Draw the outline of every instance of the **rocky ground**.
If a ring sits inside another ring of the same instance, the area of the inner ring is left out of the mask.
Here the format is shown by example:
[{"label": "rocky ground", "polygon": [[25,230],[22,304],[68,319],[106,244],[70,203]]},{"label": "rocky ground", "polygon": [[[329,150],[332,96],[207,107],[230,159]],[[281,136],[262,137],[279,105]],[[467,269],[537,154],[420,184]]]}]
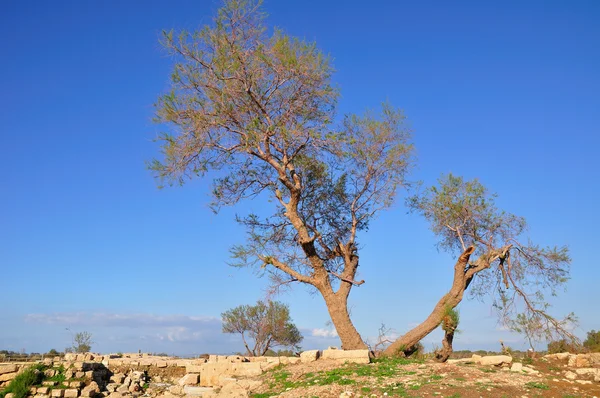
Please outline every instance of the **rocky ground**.
[{"label": "rocky ground", "polygon": [[544,358],[522,363],[507,363],[483,365],[477,361],[459,361],[442,364],[437,363],[405,360],[388,360],[365,365],[346,365],[341,367],[337,364],[321,362],[317,371],[312,364],[292,365],[266,373],[261,379],[262,384],[253,391],[255,397],[333,397],[337,398],[354,397],[463,397],[467,398],[486,397],[600,397],[600,368],[572,368],[568,366],[567,359]]},{"label": "rocky ground", "polygon": [[[346,398],[351,397],[559,397],[600,397],[600,354],[557,354],[535,359],[516,361],[510,356],[479,356],[440,363],[399,358],[375,360],[370,363],[367,350],[357,351],[325,350],[304,352],[300,358],[246,358],[238,356],[215,356],[187,360],[131,355],[123,357],[84,355],[50,359],[37,365],[35,370],[40,376],[36,384],[29,388],[28,395],[33,398],[176,398],[209,397],[213,398],[320,397]],[[0,364],[0,393],[26,369],[33,369],[31,364]],[[11,392],[4,398],[23,398]]]}]

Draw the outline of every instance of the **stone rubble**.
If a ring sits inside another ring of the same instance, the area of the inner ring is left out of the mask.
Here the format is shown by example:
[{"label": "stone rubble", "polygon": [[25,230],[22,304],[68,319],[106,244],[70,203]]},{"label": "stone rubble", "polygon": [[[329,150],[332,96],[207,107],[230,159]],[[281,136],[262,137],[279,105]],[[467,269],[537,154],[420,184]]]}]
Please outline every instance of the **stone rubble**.
[{"label": "stone rubble", "polygon": [[[41,362],[50,368],[44,371],[46,378],[51,378],[60,374],[64,376],[64,382],[45,380],[43,386],[31,391],[30,398],[127,398],[148,397],[175,398],[180,396],[236,398],[248,396],[248,391],[261,382],[245,379],[258,376],[264,372],[280,365],[312,362],[323,359],[339,362],[370,363],[368,350],[339,350],[331,348],[322,352],[317,350],[306,351],[299,357],[247,357],[236,355],[211,355],[207,358],[187,359],[176,359],[139,354],[110,355],[84,354],[67,354],[63,357],[46,358]],[[0,364],[0,390],[7,385],[30,364]],[[154,369],[152,378],[148,374],[149,369]],[[11,398],[9,393],[6,398]]]}]

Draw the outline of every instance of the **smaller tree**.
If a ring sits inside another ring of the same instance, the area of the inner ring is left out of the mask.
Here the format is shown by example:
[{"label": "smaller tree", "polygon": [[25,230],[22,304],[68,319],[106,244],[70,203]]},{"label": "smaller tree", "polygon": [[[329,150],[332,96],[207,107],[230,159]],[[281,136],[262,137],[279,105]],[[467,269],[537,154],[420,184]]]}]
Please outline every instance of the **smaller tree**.
[{"label": "smaller tree", "polygon": [[[296,326],[293,324],[289,314],[289,309],[287,305],[276,301],[269,301],[265,303],[259,300],[255,306],[247,305],[242,305],[229,310],[222,314],[223,328],[223,333],[240,333],[249,356],[262,356],[270,349],[277,346],[290,347],[290,348],[299,349],[299,344],[303,338]],[[253,348],[251,349],[247,338],[248,336],[253,342]]]},{"label": "smaller tree", "polygon": [[85,331],[79,332],[74,335],[73,340],[73,345],[72,350],[76,353],[85,353],[90,351],[93,343],[92,338],[92,333]]},{"label": "smaller tree", "polygon": [[591,330],[590,332],[587,332],[587,336],[585,341],[583,342],[583,346],[587,349],[593,352],[600,352],[600,331]]}]

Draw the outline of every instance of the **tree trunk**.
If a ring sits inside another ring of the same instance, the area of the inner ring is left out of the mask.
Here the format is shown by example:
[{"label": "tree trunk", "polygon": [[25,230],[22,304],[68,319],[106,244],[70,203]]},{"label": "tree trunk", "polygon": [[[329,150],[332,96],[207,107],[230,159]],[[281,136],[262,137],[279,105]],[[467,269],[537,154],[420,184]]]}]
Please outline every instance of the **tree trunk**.
[{"label": "tree trunk", "polygon": [[325,293],[323,294],[331,319],[341,341],[341,348],[345,350],[364,349],[369,349],[365,343],[351,321],[347,306],[347,296],[339,293]]},{"label": "tree trunk", "polygon": [[446,362],[452,353],[453,351],[453,346],[452,346],[455,329],[450,330],[445,332],[444,339],[442,340],[442,344],[443,348],[440,352],[436,354],[436,360],[440,362]]},{"label": "tree trunk", "polygon": [[463,294],[470,281],[465,271],[470,257],[475,248],[470,247],[462,253],[455,265],[454,279],[452,287],[448,293],[441,298],[430,315],[420,324],[399,338],[386,349],[383,354],[386,356],[393,356],[410,352],[412,347],[416,345],[422,339],[438,327],[449,309],[455,308],[462,300]]}]

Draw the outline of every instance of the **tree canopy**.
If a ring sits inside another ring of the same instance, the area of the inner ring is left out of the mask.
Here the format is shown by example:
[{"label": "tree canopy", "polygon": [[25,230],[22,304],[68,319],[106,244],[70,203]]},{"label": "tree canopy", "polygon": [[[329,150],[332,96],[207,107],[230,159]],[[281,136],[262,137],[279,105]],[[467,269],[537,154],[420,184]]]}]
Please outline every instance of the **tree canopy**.
[{"label": "tree canopy", "polygon": [[351,324],[347,309],[347,298],[352,287],[363,282],[355,280],[358,267],[357,235],[379,211],[391,205],[411,163],[412,149],[409,130],[402,112],[385,103],[380,114],[368,111],[363,115],[346,115],[335,124],[337,92],[331,81],[333,70],[329,57],[322,53],[315,44],[287,36],[280,29],[269,33],[258,1],[226,0],[212,24],[196,32],[164,32],[163,46],[177,59],[171,79],[172,90],[160,98],[157,107],[158,120],[172,128],[160,136],[162,159],[153,161],[151,167],[162,183],[183,184],[187,179],[213,172],[213,209],[235,204],[244,199],[265,195],[275,202],[270,215],[248,214],[237,219],[248,231],[247,243],[231,249],[236,265],[260,265],[271,277],[275,289],[295,281],[314,286],[325,299],[334,324],[345,348],[364,348],[365,344]]},{"label": "tree canopy", "polygon": [[[576,319],[572,313],[560,319],[551,316],[545,294],[556,295],[557,290],[568,281],[570,259],[567,247],[542,247],[529,240],[526,236],[527,225],[525,219],[498,209],[495,203],[496,194],[491,194],[478,180],[466,181],[461,177],[449,174],[439,179],[438,186],[430,187],[409,198],[407,204],[412,211],[422,215],[429,221],[432,231],[439,237],[438,246],[458,256],[452,289],[440,301],[428,319],[428,327],[418,326],[419,333],[410,332],[398,340],[408,347],[411,342],[406,336],[419,336],[427,330],[437,327],[441,323],[444,306],[454,307],[462,300],[463,294],[468,288],[472,297],[481,298],[491,296],[493,305],[505,326],[525,335],[532,347],[535,341],[563,339],[577,341],[571,330]],[[398,349],[398,343],[389,350]]]},{"label": "tree canopy", "polygon": [[[227,311],[222,314],[223,327],[223,333],[239,333],[242,337],[243,342],[248,354],[254,356],[262,356],[271,349],[277,346],[290,347],[288,348],[299,349],[299,345],[303,338],[297,327],[293,324],[289,314],[289,309],[287,305],[276,301],[269,301],[265,303],[259,300],[255,306],[243,305],[234,308]],[[251,338],[250,342],[247,337]]]}]

